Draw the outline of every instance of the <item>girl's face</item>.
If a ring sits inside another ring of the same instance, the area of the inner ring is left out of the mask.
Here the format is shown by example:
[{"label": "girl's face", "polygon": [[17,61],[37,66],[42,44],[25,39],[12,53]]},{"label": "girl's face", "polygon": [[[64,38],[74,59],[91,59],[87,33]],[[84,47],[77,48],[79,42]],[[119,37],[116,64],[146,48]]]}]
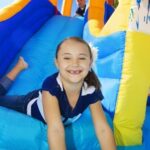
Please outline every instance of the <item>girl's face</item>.
[{"label": "girl's face", "polygon": [[90,55],[90,53],[88,47],[84,44],[80,42],[72,40],[66,40],[60,47],[59,51],[58,52],[57,58],[55,62],[56,62],[56,65],[59,70],[62,81],[72,83],[83,83],[84,79],[87,75],[91,67],[92,61]]}]

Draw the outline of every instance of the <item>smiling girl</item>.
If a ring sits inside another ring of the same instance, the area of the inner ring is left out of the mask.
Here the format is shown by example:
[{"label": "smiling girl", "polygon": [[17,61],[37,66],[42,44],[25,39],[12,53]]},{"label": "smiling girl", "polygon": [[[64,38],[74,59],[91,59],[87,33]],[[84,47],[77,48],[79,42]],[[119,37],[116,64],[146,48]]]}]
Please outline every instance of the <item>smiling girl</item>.
[{"label": "smiling girl", "polygon": [[[17,98],[12,96],[5,96],[1,94],[0,99],[0,105],[6,107],[11,108],[31,116],[42,121],[48,125],[48,140],[49,146],[51,150],[66,150],[65,137],[64,126],[74,122],[78,119],[86,108],[89,107],[90,109],[97,137],[101,146],[101,150],[116,150],[115,142],[113,136],[112,132],[107,122],[100,102],[103,98],[100,88],[100,83],[93,70],[92,69],[93,57],[91,49],[89,45],[83,40],[79,38],[75,37],[70,38],[66,39],[59,44],[57,48],[56,53],[55,63],[58,69],[58,72],[46,78],[44,82],[41,90],[37,90],[30,93],[24,96],[17,96]],[[0,87],[6,91],[10,85],[6,87],[4,79],[0,81]],[[15,78],[11,78],[11,76],[6,75],[7,80],[11,83]],[[11,72],[11,75],[13,75],[14,68]]]}]

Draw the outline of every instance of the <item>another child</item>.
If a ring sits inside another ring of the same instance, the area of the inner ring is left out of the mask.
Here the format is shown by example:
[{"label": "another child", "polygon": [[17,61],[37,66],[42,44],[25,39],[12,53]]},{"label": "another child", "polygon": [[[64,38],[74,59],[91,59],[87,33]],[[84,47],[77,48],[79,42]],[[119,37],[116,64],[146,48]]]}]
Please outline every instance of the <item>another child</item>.
[{"label": "another child", "polygon": [[86,0],[76,0],[78,7],[76,11],[76,16],[82,16],[83,17],[85,13],[86,7]]},{"label": "another child", "polygon": [[[103,98],[100,88],[100,83],[94,72],[91,67],[92,67],[93,57],[91,49],[87,43],[83,40],[75,37],[70,38],[66,39],[59,44],[57,48],[56,53],[55,63],[59,71],[56,73],[48,77],[44,82],[41,90],[37,90],[30,93],[24,96],[0,96],[0,105],[3,106],[14,109],[20,112],[30,115],[35,118],[40,120],[47,124],[48,128],[48,142],[51,150],[66,150],[65,138],[64,125],[72,123],[78,119],[81,115],[84,110],[89,106],[94,124],[95,129],[97,137],[101,146],[102,150],[116,150],[116,147],[112,132],[107,122],[100,102]],[[21,58],[21,64],[25,64],[21,67],[18,67],[20,63],[19,61],[15,68],[2,79],[0,83],[1,95],[5,94],[8,88],[19,72],[27,67],[26,63]]]}]

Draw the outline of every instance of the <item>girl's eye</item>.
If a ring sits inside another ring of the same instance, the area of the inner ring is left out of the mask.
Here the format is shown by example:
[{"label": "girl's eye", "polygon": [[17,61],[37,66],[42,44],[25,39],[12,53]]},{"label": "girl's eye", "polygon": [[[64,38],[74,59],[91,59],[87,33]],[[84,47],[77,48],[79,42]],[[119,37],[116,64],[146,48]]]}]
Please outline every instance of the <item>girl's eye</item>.
[{"label": "girl's eye", "polygon": [[64,57],[65,60],[69,60],[71,58],[67,57]]},{"label": "girl's eye", "polygon": [[78,58],[81,60],[85,60],[87,58],[83,57]]}]

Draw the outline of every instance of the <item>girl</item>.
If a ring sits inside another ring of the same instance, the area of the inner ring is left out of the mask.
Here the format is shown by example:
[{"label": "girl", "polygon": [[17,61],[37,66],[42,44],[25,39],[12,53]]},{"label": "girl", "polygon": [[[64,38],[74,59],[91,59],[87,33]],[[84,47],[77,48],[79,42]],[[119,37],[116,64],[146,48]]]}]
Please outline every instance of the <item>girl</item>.
[{"label": "girl", "polygon": [[[55,63],[59,71],[56,73],[48,77],[44,82],[41,90],[37,90],[30,93],[24,96],[16,96],[18,97],[10,96],[1,96],[0,105],[6,107],[11,108],[29,115],[42,121],[48,125],[48,142],[51,150],[66,150],[65,139],[64,125],[66,125],[73,122],[79,118],[84,110],[89,106],[94,124],[95,128],[96,134],[101,145],[102,150],[116,150],[115,142],[113,136],[112,132],[105,118],[102,107],[100,102],[103,98],[100,88],[100,83],[94,72],[91,68],[93,60],[93,56],[91,50],[89,46],[86,42],[81,39],[74,37],[66,39],[59,44],[57,48],[56,53]],[[5,94],[11,82],[15,79],[11,77],[15,69],[12,69],[10,77],[10,72],[5,78],[9,81],[9,85],[3,80],[3,83],[1,80],[1,86],[5,92],[0,92]]]}]

